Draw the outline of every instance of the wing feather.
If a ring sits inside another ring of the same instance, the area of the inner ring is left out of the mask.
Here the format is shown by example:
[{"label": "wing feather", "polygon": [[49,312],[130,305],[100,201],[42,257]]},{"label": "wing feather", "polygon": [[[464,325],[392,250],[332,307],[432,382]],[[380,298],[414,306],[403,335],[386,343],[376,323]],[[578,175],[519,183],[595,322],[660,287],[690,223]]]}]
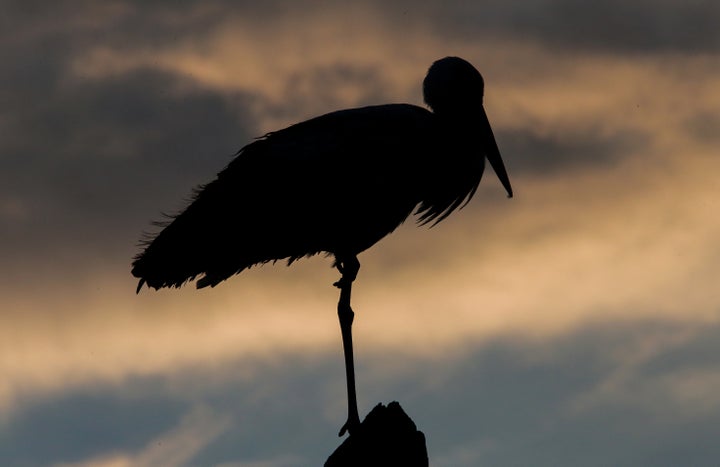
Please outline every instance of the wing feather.
[{"label": "wing feather", "polygon": [[[196,189],[188,208],[165,223],[163,230],[145,243],[145,249],[133,262],[133,274],[150,287],[178,287],[199,277],[197,287],[212,286],[253,265],[285,259],[290,261],[322,252],[355,254],[367,248],[396,228],[419,205],[421,222],[441,221],[466,198],[467,192],[449,196],[441,193],[447,184],[433,188],[431,176],[441,163],[432,160],[436,139],[432,131],[432,114],[423,108],[402,104],[396,104],[334,112],[266,135],[243,148],[215,180]],[[423,192],[431,193],[429,199],[423,199]]]}]

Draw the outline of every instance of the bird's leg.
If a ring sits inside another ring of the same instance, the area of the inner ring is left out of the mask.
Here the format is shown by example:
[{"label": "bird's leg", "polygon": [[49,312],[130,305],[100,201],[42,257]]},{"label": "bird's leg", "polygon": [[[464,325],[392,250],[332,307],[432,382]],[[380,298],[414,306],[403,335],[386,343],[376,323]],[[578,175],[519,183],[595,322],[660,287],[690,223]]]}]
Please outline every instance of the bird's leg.
[{"label": "bird's leg", "polygon": [[354,313],[350,305],[352,283],[356,277],[360,266],[356,256],[337,261],[336,266],[342,275],[341,279],[333,284],[340,289],[340,296],[338,304],[338,314],[341,330],[345,362],[347,384],[348,404],[348,419],[339,432],[339,436],[343,436],[346,431],[352,434],[360,424],[356,398],[352,335],[351,329],[354,317]]}]

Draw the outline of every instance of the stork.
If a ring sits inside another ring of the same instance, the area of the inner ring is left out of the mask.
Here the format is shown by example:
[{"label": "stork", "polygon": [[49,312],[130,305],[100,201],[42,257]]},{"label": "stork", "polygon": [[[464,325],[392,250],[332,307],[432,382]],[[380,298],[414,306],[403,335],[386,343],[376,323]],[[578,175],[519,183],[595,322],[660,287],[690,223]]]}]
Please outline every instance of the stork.
[{"label": "stork", "polygon": [[195,189],[192,201],[185,210],[160,225],[163,230],[143,242],[143,251],[134,258],[132,274],[139,279],[137,292],[145,285],[152,288],[179,287],[195,279],[197,288],[212,287],[252,266],[286,259],[288,266],[298,259],[322,253],[332,256],[341,277],[334,285],[340,289],[338,310],[345,360],[348,400],[348,417],[339,434],[352,433],[360,424],[356,399],[351,328],[354,316],[350,303],[352,285],[361,267],[357,255],[374,245],[414,214],[420,225],[435,225],[471,200],[481,179],[487,158],[510,198],[513,190],[483,106],[484,84],[482,76],[469,62],[455,56],[434,61],[423,82],[423,96],[430,109],[408,104],[390,104],[335,111],[268,134],[243,147],[213,181]]}]

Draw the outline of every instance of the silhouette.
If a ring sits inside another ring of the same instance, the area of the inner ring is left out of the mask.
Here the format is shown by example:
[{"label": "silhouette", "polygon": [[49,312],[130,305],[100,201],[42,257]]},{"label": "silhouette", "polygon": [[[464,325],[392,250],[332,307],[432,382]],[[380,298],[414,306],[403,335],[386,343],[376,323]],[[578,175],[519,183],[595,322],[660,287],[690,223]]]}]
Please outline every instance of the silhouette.
[{"label": "silhouette", "polygon": [[330,456],[323,467],[364,467],[368,466],[379,467],[395,467],[399,466],[410,467],[427,467],[429,462],[424,433],[418,430],[415,424],[397,402],[392,402],[386,406],[379,404],[374,407],[353,435],[347,438]]},{"label": "silhouette", "polygon": [[414,212],[420,225],[435,225],[468,202],[478,188],[487,158],[511,198],[512,188],[483,106],[484,79],[470,63],[458,57],[446,57],[432,64],[423,83],[424,100],[432,110],[408,104],[391,104],[337,111],[268,134],[242,148],[215,180],[196,189],[191,204],[181,213],[158,225],[164,229],[143,243],[145,250],[134,258],[132,274],[139,278],[138,293],[145,284],[151,288],[178,287],[197,278],[197,288],[213,286],[254,265],[286,259],[289,265],[300,258],[322,253],[332,255],[341,277],[334,285],[340,289],[338,309],[345,359],[348,399],[348,417],[339,434],[352,433],[360,424],[356,401],[351,329],[354,314],[350,306],[351,288],[361,265],[356,257],[395,229]]}]

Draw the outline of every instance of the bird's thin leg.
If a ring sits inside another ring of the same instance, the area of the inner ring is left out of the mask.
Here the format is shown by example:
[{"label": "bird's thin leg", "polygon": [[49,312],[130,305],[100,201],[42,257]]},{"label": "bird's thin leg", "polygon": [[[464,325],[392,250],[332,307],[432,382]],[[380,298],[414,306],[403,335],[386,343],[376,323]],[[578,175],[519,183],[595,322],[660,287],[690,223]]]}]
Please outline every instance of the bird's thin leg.
[{"label": "bird's thin leg", "polygon": [[360,266],[359,262],[355,256],[337,262],[337,267],[343,276],[334,285],[340,289],[340,296],[338,304],[338,314],[341,330],[345,362],[347,384],[348,404],[348,419],[339,432],[339,436],[343,436],[346,431],[352,434],[360,424],[359,416],[356,397],[353,350],[352,339],[352,325],[354,317],[354,313],[350,305],[352,283],[356,276]]}]

